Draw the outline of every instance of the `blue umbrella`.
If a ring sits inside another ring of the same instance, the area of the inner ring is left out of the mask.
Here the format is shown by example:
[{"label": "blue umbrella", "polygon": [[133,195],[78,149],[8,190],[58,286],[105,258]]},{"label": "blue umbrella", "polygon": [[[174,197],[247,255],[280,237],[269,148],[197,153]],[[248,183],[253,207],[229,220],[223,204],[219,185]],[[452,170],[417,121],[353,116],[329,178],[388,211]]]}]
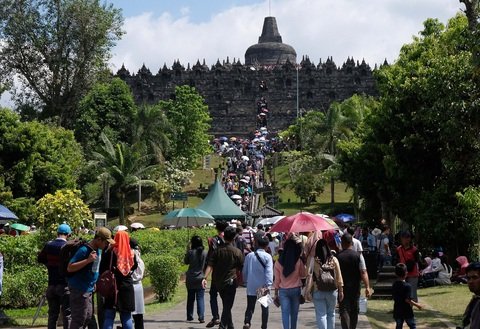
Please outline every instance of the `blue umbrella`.
[{"label": "blue umbrella", "polygon": [[354,215],[342,213],[335,216],[335,218],[344,222],[348,222],[356,220],[355,219]]},{"label": "blue umbrella", "polygon": [[2,205],[0,205],[0,218],[5,219],[18,219],[18,218],[14,213],[4,206]]}]

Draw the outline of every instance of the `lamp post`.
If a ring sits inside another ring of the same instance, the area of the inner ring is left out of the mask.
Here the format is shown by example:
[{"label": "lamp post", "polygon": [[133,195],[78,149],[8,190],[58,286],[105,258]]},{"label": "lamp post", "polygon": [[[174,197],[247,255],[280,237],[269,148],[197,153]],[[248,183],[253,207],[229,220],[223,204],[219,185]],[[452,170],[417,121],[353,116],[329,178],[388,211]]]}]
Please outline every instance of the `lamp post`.
[{"label": "lamp post", "polygon": [[297,64],[296,69],[296,103],[297,119],[300,117],[299,108],[299,68]]}]

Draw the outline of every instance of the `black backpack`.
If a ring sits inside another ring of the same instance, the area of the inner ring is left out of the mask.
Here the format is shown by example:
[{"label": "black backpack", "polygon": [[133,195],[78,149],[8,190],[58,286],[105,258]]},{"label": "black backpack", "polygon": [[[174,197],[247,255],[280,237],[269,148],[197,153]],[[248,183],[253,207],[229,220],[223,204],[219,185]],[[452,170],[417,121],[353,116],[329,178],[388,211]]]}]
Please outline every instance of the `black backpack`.
[{"label": "black backpack", "polygon": [[86,241],[81,238],[67,241],[60,250],[59,259],[59,274],[67,277],[71,277],[75,272],[68,272],[67,269],[69,263],[71,259],[82,245],[87,245]]}]

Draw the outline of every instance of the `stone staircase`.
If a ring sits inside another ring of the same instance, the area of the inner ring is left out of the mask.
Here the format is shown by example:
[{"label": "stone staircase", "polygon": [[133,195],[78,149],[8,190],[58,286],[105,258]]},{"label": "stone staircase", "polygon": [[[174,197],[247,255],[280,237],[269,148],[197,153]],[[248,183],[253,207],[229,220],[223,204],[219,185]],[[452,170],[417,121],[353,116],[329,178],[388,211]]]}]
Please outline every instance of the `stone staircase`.
[{"label": "stone staircase", "polygon": [[374,288],[375,293],[372,296],[373,299],[392,299],[392,285],[396,280],[397,278],[395,274],[395,266],[385,265],[382,269],[377,275],[377,279]]}]

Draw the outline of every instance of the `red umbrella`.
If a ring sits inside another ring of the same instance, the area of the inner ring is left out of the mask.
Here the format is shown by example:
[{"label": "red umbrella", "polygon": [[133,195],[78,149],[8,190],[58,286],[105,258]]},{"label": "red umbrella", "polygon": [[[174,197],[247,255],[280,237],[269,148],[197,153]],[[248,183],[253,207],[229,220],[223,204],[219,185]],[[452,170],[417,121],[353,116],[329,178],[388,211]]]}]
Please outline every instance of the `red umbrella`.
[{"label": "red umbrella", "polygon": [[289,216],[285,217],[273,225],[270,230],[272,232],[305,232],[320,231],[331,230],[335,228],[324,218],[320,216],[307,212],[301,212],[294,215]]}]

